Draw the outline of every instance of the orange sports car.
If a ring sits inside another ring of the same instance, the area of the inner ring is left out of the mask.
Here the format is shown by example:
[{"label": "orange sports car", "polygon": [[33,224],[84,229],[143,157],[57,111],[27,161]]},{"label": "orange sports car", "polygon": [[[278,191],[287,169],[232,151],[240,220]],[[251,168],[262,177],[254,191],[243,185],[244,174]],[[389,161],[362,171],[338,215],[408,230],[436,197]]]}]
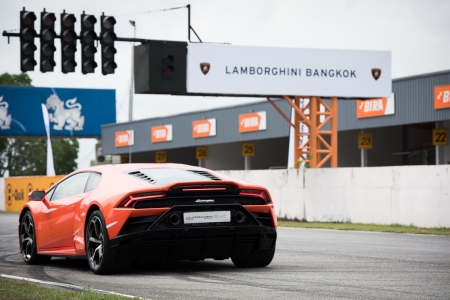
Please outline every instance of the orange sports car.
[{"label": "orange sports car", "polygon": [[54,256],[71,257],[85,256],[91,269],[96,274],[124,272],[134,259],[157,260],[201,260],[209,258],[220,260],[230,258],[236,267],[266,267],[272,260],[275,252],[277,223],[271,196],[266,188],[217,173],[207,169],[181,164],[124,164],[97,166],[75,171],[58,182],[47,191],[34,191],[29,194],[30,201],[22,209],[18,225],[20,248],[24,261],[29,264],[46,263]]}]

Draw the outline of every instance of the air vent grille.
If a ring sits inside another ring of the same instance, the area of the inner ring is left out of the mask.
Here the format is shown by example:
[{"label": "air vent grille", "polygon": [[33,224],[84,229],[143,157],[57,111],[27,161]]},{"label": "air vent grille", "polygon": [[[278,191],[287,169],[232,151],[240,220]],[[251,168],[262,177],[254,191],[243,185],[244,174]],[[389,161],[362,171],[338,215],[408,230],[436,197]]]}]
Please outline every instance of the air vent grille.
[{"label": "air vent grille", "polygon": [[206,177],[212,180],[221,180],[221,179],[208,172],[200,170],[188,170],[186,171],[191,172],[199,175],[202,176]]},{"label": "air vent grille", "polygon": [[133,172],[129,172],[128,174],[143,180],[150,183],[151,184],[155,184],[156,182],[156,181],[143,173],[139,171],[131,171]]}]

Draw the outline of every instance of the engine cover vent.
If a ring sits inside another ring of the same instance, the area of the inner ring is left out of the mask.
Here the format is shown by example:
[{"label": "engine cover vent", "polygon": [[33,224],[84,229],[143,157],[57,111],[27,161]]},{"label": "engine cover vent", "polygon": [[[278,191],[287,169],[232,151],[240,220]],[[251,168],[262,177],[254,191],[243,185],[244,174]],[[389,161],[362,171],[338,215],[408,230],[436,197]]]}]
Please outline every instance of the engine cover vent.
[{"label": "engine cover vent", "polygon": [[151,184],[155,184],[156,182],[156,181],[143,173],[139,171],[131,171],[133,172],[129,172],[128,174],[136,177],[150,183]]},{"label": "engine cover vent", "polygon": [[212,180],[221,180],[221,179],[208,172],[200,170],[188,170],[186,171],[191,172],[199,175],[202,176],[206,177]]}]

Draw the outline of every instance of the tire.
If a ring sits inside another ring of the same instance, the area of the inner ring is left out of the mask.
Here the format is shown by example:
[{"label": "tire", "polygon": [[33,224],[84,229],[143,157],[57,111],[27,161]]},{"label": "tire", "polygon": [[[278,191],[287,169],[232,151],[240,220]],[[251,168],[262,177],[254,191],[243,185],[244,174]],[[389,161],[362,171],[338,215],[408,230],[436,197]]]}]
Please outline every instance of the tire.
[{"label": "tire", "polygon": [[31,265],[38,264],[43,264],[47,263],[51,260],[51,256],[39,255],[37,254],[36,239],[35,229],[33,217],[31,211],[26,211],[22,217],[20,221],[20,228],[19,235],[20,243],[22,251],[21,251],[23,259],[26,263]]},{"label": "tire", "polygon": [[246,257],[231,257],[231,259],[235,266],[241,268],[257,268],[264,267],[268,266],[271,262],[274,256],[275,252],[275,247],[274,245],[273,249],[264,249],[258,250],[254,252]]},{"label": "tire", "polygon": [[98,209],[89,216],[86,226],[85,239],[87,259],[90,268],[96,275],[103,275],[113,273],[121,273],[125,271],[129,268],[131,261],[129,258],[122,256],[114,256],[110,248],[109,238],[104,219],[102,214]]}]

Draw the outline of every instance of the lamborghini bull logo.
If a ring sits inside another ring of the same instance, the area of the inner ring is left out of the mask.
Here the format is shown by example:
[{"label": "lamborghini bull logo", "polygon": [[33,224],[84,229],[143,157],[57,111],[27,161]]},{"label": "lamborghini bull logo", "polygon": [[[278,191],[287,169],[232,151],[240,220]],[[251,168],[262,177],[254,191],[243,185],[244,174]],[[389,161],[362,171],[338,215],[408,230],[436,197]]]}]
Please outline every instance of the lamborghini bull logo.
[{"label": "lamborghini bull logo", "polygon": [[3,96],[1,96],[0,99],[0,128],[1,130],[5,130],[10,129],[11,119],[12,119],[10,114],[8,114],[8,109],[9,105],[8,103],[3,101]]},{"label": "lamborghini bull logo", "polygon": [[[49,96],[46,102],[46,106],[49,111],[54,110],[54,114],[49,114],[49,121],[55,123],[53,127],[54,130],[63,130],[63,128],[66,130],[83,130],[85,119],[81,114],[82,105],[80,103],[76,103],[77,98],[70,99],[65,102],[59,99],[59,98],[55,93]],[[65,104],[67,108],[64,107],[64,103]]]}]

